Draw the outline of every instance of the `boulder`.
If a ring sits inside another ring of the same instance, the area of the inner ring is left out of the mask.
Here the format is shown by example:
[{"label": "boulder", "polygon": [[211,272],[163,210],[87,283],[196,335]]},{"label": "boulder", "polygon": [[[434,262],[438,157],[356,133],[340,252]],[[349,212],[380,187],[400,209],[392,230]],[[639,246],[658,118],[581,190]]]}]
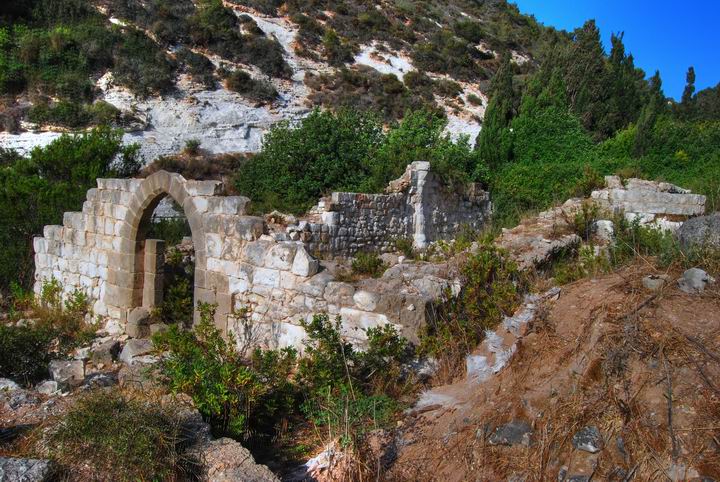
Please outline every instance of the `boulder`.
[{"label": "boulder", "polygon": [[110,365],[115,360],[116,360],[120,350],[120,344],[118,340],[108,340],[91,348],[90,353],[90,360],[96,365],[101,363],[105,365]]},{"label": "boulder", "polygon": [[678,238],[682,248],[686,250],[698,247],[720,248],[720,211],[710,215],[693,218],[685,222],[678,231]]},{"label": "boulder", "polygon": [[572,443],[575,449],[585,451],[591,453],[596,453],[603,449],[604,443],[602,436],[598,428],[594,426],[588,426],[583,428],[574,434],[572,439]]},{"label": "boulder", "polygon": [[55,470],[54,464],[51,460],[0,457],[0,482],[41,482],[50,480]]},{"label": "boulder", "polygon": [[357,308],[363,311],[367,311],[371,312],[374,311],[380,298],[378,294],[363,290],[361,290],[354,293],[353,299]]},{"label": "boulder", "polygon": [[702,269],[696,268],[692,268],[687,270],[683,273],[682,277],[677,280],[680,289],[686,293],[691,294],[695,294],[702,293],[708,285],[715,283],[715,279]]},{"label": "boulder", "polygon": [[532,430],[528,422],[521,420],[514,420],[508,423],[498,426],[490,437],[489,440],[490,444],[495,445],[517,445],[530,446],[532,441]]},{"label": "boulder", "polygon": [[127,335],[133,338],[144,338],[150,335],[149,324],[150,312],[145,308],[141,307],[137,307],[129,313],[125,331]]},{"label": "boulder", "polygon": [[0,391],[13,391],[19,389],[20,389],[19,385],[13,381],[9,379],[5,378],[0,378]]},{"label": "boulder", "polygon": [[83,383],[85,373],[84,366],[84,362],[80,360],[53,360],[50,364],[50,371],[52,378],[58,385],[61,390],[66,391]]},{"label": "boulder", "polygon": [[615,230],[613,221],[607,220],[599,220],[595,222],[594,230],[597,239],[605,243],[610,243],[614,242],[615,236]]},{"label": "boulder", "polygon": [[94,388],[109,387],[118,384],[118,376],[114,373],[97,372],[87,376],[83,383],[83,387]]},{"label": "boulder", "polygon": [[200,465],[199,477],[202,481],[225,482],[241,481],[246,482],[279,482],[279,478],[274,475],[266,466],[257,464],[248,450],[239,443],[229,438],[222,438],[217,440],[209,441],[191,449],[191,453]]},{"label": "boulder", "polygon": [[119,356],[119,360],[128,365],[132,365],[133,361],[133,358],[148,354],[153,351],[153,345],[151,341],[146,339],[131,339],[126,342]]}]

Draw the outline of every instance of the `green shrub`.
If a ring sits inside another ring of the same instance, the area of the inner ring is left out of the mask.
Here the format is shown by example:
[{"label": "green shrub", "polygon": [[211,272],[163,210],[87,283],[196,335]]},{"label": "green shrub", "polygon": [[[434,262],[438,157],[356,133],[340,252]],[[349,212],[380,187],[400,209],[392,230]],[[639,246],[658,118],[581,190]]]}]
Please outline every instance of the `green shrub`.
[{"label": "green shrub", "polygon": [[510,316],[520,302],[522,294],[527,287],[527,282],[518,270],[515,264],[506,257],[505,253],[488,241],[481,244],[476,252],[467,258],[461,267],[462,289],[458,296],[449,298],[434,321],[430,322],[421,335],[420,352],[437,357],[452,373],[462,364],[466,354],[476,347],[485,336],[485,331],[493,328],[502,321],[503,316]]},{"label": "green shrub", "polygon": [[371,329],[367,332],[369,343],[368,350],[364,353],[355,350],[352,345],[344,340],[340,332],[340,318],[332,322],[327,315],[317,315],[302,324],[308,336],[305,342],[305,357],[300,359],[298,370],[299,383],[306,397],[301,410],[314,424],[327,429],[329,438],[340,438],[340,442],[345,446],[356,443],[370,430],[387,425],[397,410],[399,404],[391,397],[403,395],[401,364],[412,358],[413,352],[405,340],[399,336],[392,326]]},{"label": "green shrub", "polygon": [[[175,324],[165,333],[155,335],[153,341],[159,349],[168,351],[170,355],[162,361],[162,372],[172,392],[182,392],[191,396],[197,408],[219,433],[247,439],[257,428],[263,428],[262,421],[270,421],[290,413],[291,407],[284,402],[289,401],[283,380],[287,380],[296,356],[293,350],[287,349],[272,355],[255,354],[253,366],[244,363],[235,347],[233,338],[226,339],[213,323],[214,307],[206,304],[199,304],[201,319],[192,331],[184,331]],[[278,386],[282,386],[283,392],[280,396]]]},{"label": "green shrub", "polygon": [[405,237],[403,238],[398,238],[394,240],[394,245],[396,250],[402,253],[406,258],[410,259],[414,259],[417,253],[415,251],[413,238]]},{"label": "green shrub", "polygon": [[272,84],[266,81],[252,78],[247,72],[240,70],[236,70],[227,75],[226,80],[227,88],[239,93],[245,97],[260,102],[272,102],[278,97],[278,93]]},{"label": "green shrub", "polygon": [[73,349],[94,339],[97,327],[86,322],[86,316],[89,312],[89,301],[85,294],[77,290],[71,293],[64,302],[61,297],[62,287],[56,280],[52,279],[43,283],[40,296],[37,301],[32,298],[32,294],[25,294],[17,284],[13,288],[13,309],[10,313],[14,323],[23,313],[32,319],[22,324],[0,324],[0,377],[12,379],[24,385],[30,385],[47,378],[49,361],[68,355]]},{"label": "green shrub", "polygon": [[181,445],[183,438],[179,421],[173,414],[160,408],[155,400],[151,402],[131,398],[113,391],[98,390],[85,395],[64,415],[60,423],[50,430],[47,436],[50,456],[69,472],[78,475],[82,474],[89,479],[106,478],[112,473],[112,479],[122,481],[151,480],[174,480],[181,472]]},{"label": "green shrub", "polygon": [[0,324],[0,378],[8,378],[25,385],[29,385],[47,378],[49,374],[48,369],[49,364],[53,357],[51,350],[54,334],[48,327],[18,326],[12,326]]},{"label": "green shrub", "polygon": [[122,177],[131,175],[138,171],[140,163],[137,154],[137,146],[122,146],[120,132],[104,127],[78,135],[64,135],[46,147],[34,149],[28,157],[13,156],[12,161],[0,167],[0,243],[4,248],[0,256],[0,291],[7,292],[11,283],[16,282],[27,289],[32,281],[33,266],[32,238],[42,234],[43,225],[61,224],[64,211],[79,211],[85,199],[87,190],[96,186],[96,179],[100,177]]},{"label": "green shrub", "polygon": [[194,156],[200,153],[201,141],[194,139],[190,139],[185,142],[185,145],[183,151],[187,155]]},{"label": "green shrub", "polygon": [[435,90],[440,96],[447,97],[458,97],[463,91],[462,87],[456,82],[451,80],[445,79],[441,79],[436,81],[435,82]]},{"label": "green shrub", "polygon": [[472,93],[467,95],[467,101],[474,105],[480,106],[483,105],[483,101],[480,97]]},{"label": "green shrub", "polygon": [[352,271],[354,274],[367,275],[371,276],[375,278],[380,277],[387,267],[377,253],[373,252],[359,252],[354,257],[351,264]]}]

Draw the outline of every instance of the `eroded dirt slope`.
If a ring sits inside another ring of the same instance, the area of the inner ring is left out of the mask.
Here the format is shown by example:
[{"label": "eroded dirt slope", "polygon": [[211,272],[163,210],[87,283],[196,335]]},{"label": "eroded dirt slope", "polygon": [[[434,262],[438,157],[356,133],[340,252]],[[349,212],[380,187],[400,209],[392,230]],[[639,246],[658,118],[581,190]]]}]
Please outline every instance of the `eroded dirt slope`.
[{"label": "eroded dirt slope", "polygon": [[[445,482],[471,480],[707,480],[700,477],[720,478],[720,297],[716,288],[696,296],[681,292],[674,281],[680,273],[672,273],[666,287],[656,294],[642,287],[642,277],[654,272],[649,264],[639,264],[597,279],[586,279],[563,287],[558,300],[546,303],[539,317],[532,322],[508,368],[482,384],[461,381],[433,390],[441,395],[439,403],[410,414],[385,451],[387,480],[441,480]],[[602,438],[596,454],[575,448],[572,436],[588,426],[597,428]],[[511,421],[516,428],[526,422],[532,432],[529,438],[520,436],[510,445],[503,443],[501,428]]]}]

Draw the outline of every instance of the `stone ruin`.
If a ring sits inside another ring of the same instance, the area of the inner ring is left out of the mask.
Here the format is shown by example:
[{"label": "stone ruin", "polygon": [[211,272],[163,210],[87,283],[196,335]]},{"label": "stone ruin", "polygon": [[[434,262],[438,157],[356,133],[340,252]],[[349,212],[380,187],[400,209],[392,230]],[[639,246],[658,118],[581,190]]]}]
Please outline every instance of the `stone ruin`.
[{"label": "stone ruin", "polygon": [[45,281],[55,278],[62,284],[65,296],[79,289],[91,298],[93,314],[109,320],[109,324],[122,331],[136,310],[150,310],[162,301],[163,247],[160,240],[146,239],[152,213],[162,199],[169,196],[182,208],[190,226],[195,255],[194,301],[216,304],[215,323],[224,333],[235,333],[239,347],[256,346],[277,347],[300,346],[305,333],[299,322],[321,312],[341,316],[343,333],[358,344],[366,340],[364,329],[390,323],[411,340],[417,340],[417,329],[427,321],[432,305],[445,291],[459,288],[449,267],[423,263],[398,263],[379,278],[350,283],[338,280],[332,263],[320,263],[319,256],[348,256],[359,251],[389,251],[395,238],[408,237],[417,248],[451,236],[464,223],[479,229],[490,213],[489,195],[474,185],[454,189],[443,184],[425,162],[416,162],[382,195],[335,193],[320,203],[307,220],[273,233],[262,217],[247,215],[249,200],[241,196],[224,196],[221,181],[188,181],[178,174],[159,171],[144,179],[97,179],[97,188],[89,190],[81,212],[65,212],[62,225],[44,227],[43,236],[34,239],[36,271],[34,291],[39,294]]}]

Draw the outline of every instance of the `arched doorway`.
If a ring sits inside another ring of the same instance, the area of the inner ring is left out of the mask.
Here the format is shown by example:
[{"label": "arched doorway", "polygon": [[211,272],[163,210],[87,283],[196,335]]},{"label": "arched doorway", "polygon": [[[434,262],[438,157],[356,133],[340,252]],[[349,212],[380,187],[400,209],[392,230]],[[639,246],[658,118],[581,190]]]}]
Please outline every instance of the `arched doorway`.
[{"label": "arched doorway", "polygon": [[203,188],[209,193],[214,192],[215,181],[186,181],[182,176],[164,171],[159,171],[144,179],[134,191],[127,207],[121,228],[115,265],[108,267],[108,283],[113,287],[105,292],[105,303],[109,306],[115,306],[124,312],[125,319],[134,308],[141,307],[152,308],[162,297],[162,277],[159,272],[163,265],[161,257],[162,245],[157,241],[147,237],[151,216],[162,199],[169,196],[182,208],[190,228],[195,257],[195,271],[193,283],[193,290],[195,305],[199,302],[216,303],[216,290],[207,289],[205,280],[207,267],[205,246],[206,236],[201,216],[196,205],[205,199]]}]

